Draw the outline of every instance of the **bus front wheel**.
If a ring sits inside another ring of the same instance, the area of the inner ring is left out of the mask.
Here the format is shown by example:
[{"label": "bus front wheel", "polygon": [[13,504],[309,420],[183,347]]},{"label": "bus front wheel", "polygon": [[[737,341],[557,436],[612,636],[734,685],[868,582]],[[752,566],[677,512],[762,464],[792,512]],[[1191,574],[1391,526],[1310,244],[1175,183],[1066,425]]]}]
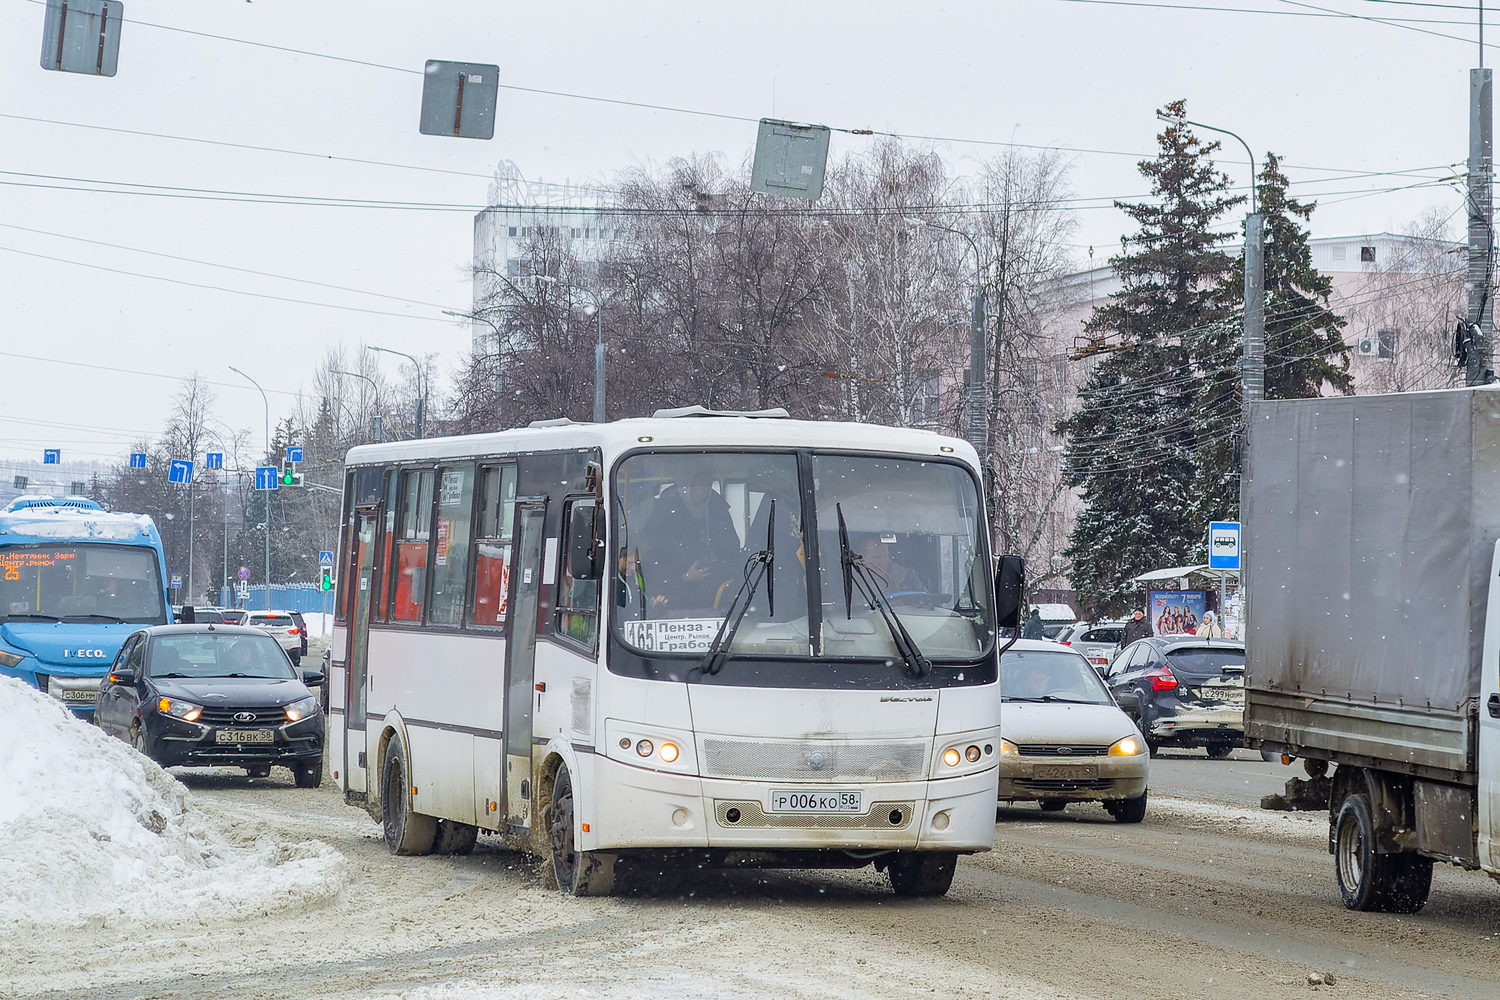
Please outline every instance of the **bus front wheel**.
[{"label": "bus front wheel", "polygon": [[399,739],[393,737],[388,746],[382,771],[381,796],[382,824],[386,841],[391,852],[397,855],[423,855],[431,852],[437,833],[437,819],[417,813],[412,808],[410,773],[403,745]]},{"label": "bus front wheel", "polygon": [[548,828],[553,873],[559,889],[575,896],[605,896],[613,892],[615,855],[578,850],[575,836],[575,800],[569,771],[565,764],[559,766],[546,816]]},{"label": "bus front wheel", "polygon": [[894,891],[898,896],[919,897],[938,897],[946,894],[950,888],[955,874],[957,854],[948,852],[897,852],[886,862],[887,873]]}]

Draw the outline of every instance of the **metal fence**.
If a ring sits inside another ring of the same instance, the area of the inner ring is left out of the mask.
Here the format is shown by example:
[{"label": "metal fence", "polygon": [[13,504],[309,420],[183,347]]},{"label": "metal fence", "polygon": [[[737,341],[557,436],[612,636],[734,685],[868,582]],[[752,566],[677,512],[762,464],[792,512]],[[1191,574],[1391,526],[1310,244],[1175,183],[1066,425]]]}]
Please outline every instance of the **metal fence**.
[{"label": "metal fence", "polygon": [[[276,610],[293,610],[304,613],[332,611],[332,592],[322,591],[316,583],[274,584],[270,586],[269,608]],[[242,607],[253,610],[266,609],[266,585],[247,585],[243,602],[238,601],[236,593],[230,588],[220,588],[219,605],[226,607]]]}]

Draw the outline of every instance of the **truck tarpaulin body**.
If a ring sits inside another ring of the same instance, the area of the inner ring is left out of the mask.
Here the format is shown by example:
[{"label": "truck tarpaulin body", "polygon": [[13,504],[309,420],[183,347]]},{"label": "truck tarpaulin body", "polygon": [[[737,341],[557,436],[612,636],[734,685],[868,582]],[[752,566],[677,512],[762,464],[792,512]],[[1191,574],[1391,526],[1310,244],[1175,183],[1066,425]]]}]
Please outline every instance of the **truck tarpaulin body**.
[{"label": "truck tarpaulin body", "polygon": [[1479,389],[1263,402],[1252,407],[1243,514],[1247,588],[1252,602],[1247,647],[1247,736],[1318,756],[1388,765],[1410,773],[1455,776],[1473,772],[1474,734],[1490,564],[1500,524],[1500,390]]}]

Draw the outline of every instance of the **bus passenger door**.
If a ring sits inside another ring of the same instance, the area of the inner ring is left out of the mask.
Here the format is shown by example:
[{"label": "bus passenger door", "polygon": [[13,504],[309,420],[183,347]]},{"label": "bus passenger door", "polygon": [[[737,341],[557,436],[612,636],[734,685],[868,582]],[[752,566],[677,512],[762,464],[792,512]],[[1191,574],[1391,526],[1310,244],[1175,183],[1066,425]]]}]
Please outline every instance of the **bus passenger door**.
[{"label": "bus passenger door", "polygon": [[535,704],[534,681],[534,659],[540,589],[542,585],[546,503],[541,502],[517,502],[514,558],[511,569],[513,592],[510,602],[510,636],[507,644],[505,730],[505,802],[508,833],[529,836],[531,826],[533,709]]},{"label": "bus passenger door", "polygon": [[349,619],[346,676],[344,752],[344,767],[349,791],[367,791],[366,745],[367,663],[368,642],[374,584],[372,578],[373,553],[378,535],[379,517],[375,510],[359,512],[356,539],[354,605]]}]

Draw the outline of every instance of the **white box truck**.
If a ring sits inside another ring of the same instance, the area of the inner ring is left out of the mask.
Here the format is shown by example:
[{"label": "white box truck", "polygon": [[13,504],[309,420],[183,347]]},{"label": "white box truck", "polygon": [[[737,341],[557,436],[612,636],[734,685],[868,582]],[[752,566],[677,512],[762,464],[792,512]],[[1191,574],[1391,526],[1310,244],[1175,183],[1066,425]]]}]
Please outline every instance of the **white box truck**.
[{"label": "white box truck", "polygon": [[1500,875],[1500,585],[1500,400],[1498,387],[1370,396],[1271,401],[1252,405],[1243,498],[1245,582],[1250,601],[1246,677],[1246,738],[1250,746],[1332,764],[1329,845],[1340,895],[1349,909],[1415,912],[1427,901],[1434,860]]}]

